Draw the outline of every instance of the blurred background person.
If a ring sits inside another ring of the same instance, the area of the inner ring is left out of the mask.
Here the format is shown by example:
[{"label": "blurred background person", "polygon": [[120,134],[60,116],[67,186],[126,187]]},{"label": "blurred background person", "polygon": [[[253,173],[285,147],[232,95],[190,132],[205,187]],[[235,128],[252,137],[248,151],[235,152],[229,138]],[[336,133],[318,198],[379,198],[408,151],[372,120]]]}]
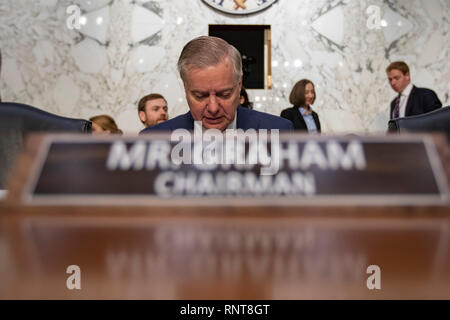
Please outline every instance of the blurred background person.
[{"label": "blurred background person", "polygon": [[123,132],[118,127],[114,119],[111,117],[107,115],[99,115],[93,117],[89,119],[92,123],[92,133],[95,134],[122,134]]},{"label": "blurred background person", "polygon": [[294,130],[300,130],[307,131],[310,133],[321,133],[321,128],[319,118],[316,112],[312,110],[311,106],[314,102],[316,98],[315,90],[313,82],[307,79],[302,79],[295,84],[290,93],[289,100],[293,106],[282,111],[280,116],[291,121],[294,126]]},{"label": "blurred background person", "polygon": [[246,108],[253,109],[253,103],[249,101],[248,95],[244,87],[242,87],[240,93],[240,105]]},{"label": "blurred background person", "polygon": [[138,104],[138,114],[141,121],[144,125],[146,127],[152,126],[168,120],[168,105],[166,99],[160,94],[156,93],[152,93],[141,98]]},{"label": "blurred background person", "polygon": [[[0,78],[1,80],[1,76],[2,62],[2,57],[1,48],[0,51]],[[0,94],[0,102],[2,102],[1,95],[1,91]]]},{"label": "blurred background person", "polygon": [[386,71],[391,88],[399,95],[390,103],[390,119],[417,115],[430,112],[443,106],[437,95],[433,90],[425,88],[421,88],[414,86],[411,82],[409,65],[402,61],[397,61],[392,63],[387,67]]}]

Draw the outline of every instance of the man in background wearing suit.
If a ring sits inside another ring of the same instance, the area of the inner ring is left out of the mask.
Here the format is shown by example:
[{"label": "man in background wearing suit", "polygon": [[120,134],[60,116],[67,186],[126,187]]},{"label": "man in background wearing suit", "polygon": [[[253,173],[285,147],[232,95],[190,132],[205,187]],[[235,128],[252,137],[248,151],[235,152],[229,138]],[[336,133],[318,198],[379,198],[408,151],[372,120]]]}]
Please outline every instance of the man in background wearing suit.
[{"label": "man in background wearing suit", "polygon": [[237,49],[218,37],[202,36],[188,42],[183,49],[178,61],[178,69],[184,84],[185,92],[190,111],[184,114],[159,124],[144,129],[140,133],[146,133],[157,130],[170,131],[181,128],[194,131],[194,121],[200,121],[204,129],[217,129],[221,131],[228,129],[270,129],[293,130],[292,123],[288,120],[269,114],[245,108],[239,105],[243,74],[241,56]]},{"label": "man in background wearing suit", "polygon": [[398,96],[391,102],[390,109],[390,119],[417,115],[430,112],[443,106],[442,104],[434,91],[426,88],[419,88],[411,84],[409,66],[404,62],[398,61],[390,64],[386,70],[390,84],[393,90],[397,92]]}]

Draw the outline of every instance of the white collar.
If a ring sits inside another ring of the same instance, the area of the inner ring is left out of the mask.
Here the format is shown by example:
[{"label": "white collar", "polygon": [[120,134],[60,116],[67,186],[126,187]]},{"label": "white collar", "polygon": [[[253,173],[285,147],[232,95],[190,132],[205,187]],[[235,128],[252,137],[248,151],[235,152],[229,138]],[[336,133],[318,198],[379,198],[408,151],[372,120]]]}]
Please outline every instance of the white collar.
[{"label": "white collar", "polygon": [[237,125],[237,109],[235,113],[234,119],[229,125],[227,128],[228,129],[236,129]]},{"label": "white collar", "polygon": [[409,83],[408,85],[401,93],[402,96],[409,96],[413,88],[413,87],[412,83]]},{"label": "white collar", "polygon": [[[236,110],[234,120],[230,123],[226,129],[226,130],[231,129],[232,129],[232,130],[237,128],[237,112]],[[206,130],[206,128],[205,128],[201,125],[201,121],[199,121],[200,124],[203,130]],[[197,121],[194,120],[194,127],[197,122]]]}]

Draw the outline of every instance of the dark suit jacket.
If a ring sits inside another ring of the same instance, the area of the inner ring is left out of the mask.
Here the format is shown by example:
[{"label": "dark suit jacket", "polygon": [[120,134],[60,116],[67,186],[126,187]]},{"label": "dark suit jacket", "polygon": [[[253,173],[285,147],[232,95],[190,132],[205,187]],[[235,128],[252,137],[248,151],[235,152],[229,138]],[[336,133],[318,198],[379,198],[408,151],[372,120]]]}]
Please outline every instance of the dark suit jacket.
[{"label": "dark suit jacket", "polygon": [[[285,109],[281,112],[281,117],[282,117],[289,120],[293,123],[295,131],[296,130],[300,130],[307,131],[307,126],[305,121],[304,120],[302,115],[297,106],[293,106],[293,107]],[[319,133],[321,132],[321,128],[319,118],[316,112],[312,111],[312,115],[318,131]]]},{"label": "dark suit jacket", "polygon": [[[245,130],[250,129],[270,129],[293,130],[292,123],[277,116],[245,108],[239,105],[237,109],[237,128]],[[154,126],[148,127],[141,131],[140,133],[147,133],[151,131],[170,131],[182,128],[183,129],[194,130],[194,120],[189,110],[187,113],[166,121]]]},{"label": "dark suit jacket", "polygon": [[[410,116],[417,115],[429,112],[442,107],[442,103],[441,102],[434,91],[426,88],[420,88],[413,86],[407,102],[405,113],[405,117]],[[395,105],[395,99],[391,101],[390,110],[390,119],[392,119],[392,115]]]}]

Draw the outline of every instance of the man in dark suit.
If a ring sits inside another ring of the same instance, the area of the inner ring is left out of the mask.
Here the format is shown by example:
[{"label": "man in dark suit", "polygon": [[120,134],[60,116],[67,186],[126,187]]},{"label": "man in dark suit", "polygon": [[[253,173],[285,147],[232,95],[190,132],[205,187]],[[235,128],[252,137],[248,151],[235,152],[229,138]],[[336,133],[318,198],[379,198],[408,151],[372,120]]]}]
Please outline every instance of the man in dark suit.
[{"label": "man in dark suit", "polygon": [[293,130],[292,122],[273,115],[244,108],[239,106],[240,94],[242,83],[242,63],[239,51],[222,39],[214,37],[203,36],[192,40],[185,45],[178,60],[178,70],[183,81],[187,100],[190,111],[184,114],[159,124],[144,129],[140,133],[146,133],[157,130],[173,130],[181,128],[190,130],[194,130],[194,121],[201,122],[202,127],[206,129],[217,129],[221,131],[228,129],[270,129]]},{"label": "man in dark suit", "polygon": [[[293,128],[292,123],[288,123],[281,118],[276,116],[246,108],[240,105],[236,108],[236,117],[237,119],[235,128],[244,130],[251,129],[269,129],[292,130]],[[140,133],[146,133],[153,130],[168,131],[172,131],[181,128],[189,130],[194,130],[194,119],[190,111],[189,112],[157,125],[145,129]]]},{"label": "man in dark suit", "polygon": [[390,119],[417,115],[430,112],[443,106],[442,104],[434,91],[426,88],[419,88],[411,84],[409,66],[404,62],[398,61],[390,64],[386,70],[390,84],[393,90],[397,92],[398,96],[391,102],[390,109]]}]

